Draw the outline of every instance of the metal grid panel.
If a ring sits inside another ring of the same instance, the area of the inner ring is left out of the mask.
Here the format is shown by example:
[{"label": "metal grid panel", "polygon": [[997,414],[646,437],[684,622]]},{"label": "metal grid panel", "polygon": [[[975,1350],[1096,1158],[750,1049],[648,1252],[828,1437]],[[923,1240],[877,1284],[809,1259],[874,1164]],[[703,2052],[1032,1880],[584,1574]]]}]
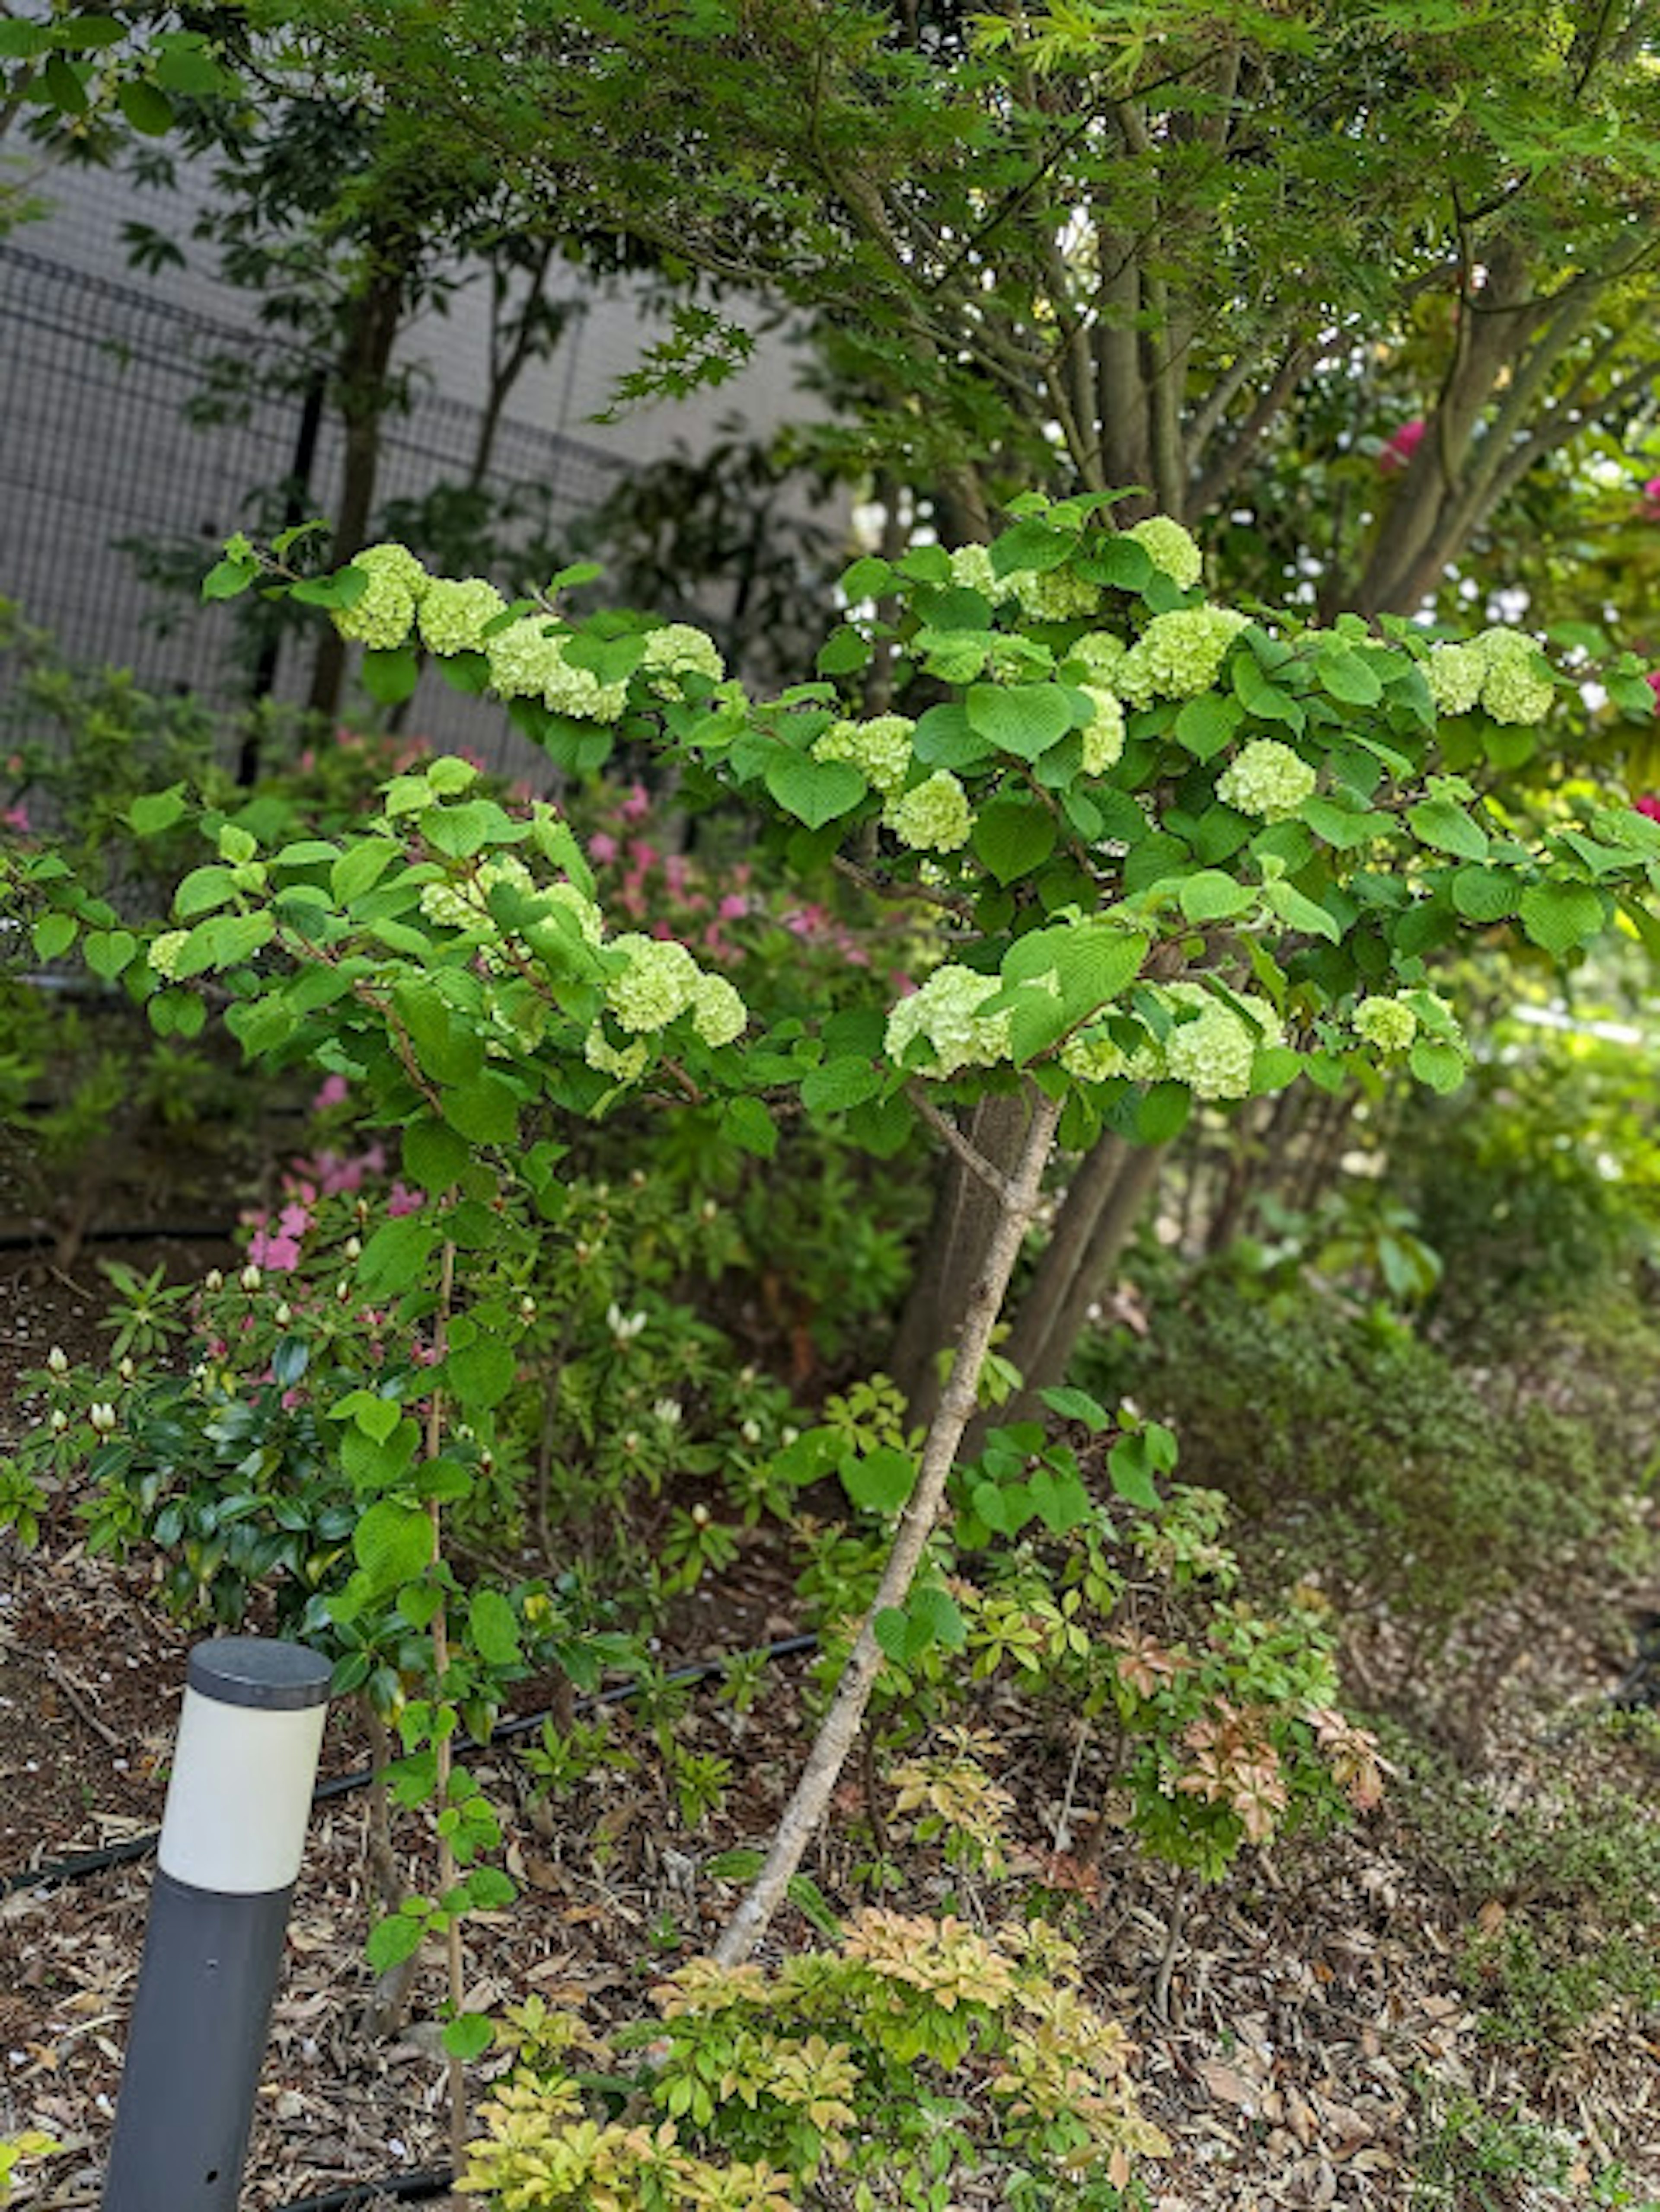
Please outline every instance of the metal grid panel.
[{"label": "metal grid panel", "polygon": [[[123,540],[198,549],[204,570],[227,535],[253,524],[257,497],[281,483],[292,468],[301,401],[256,395],[234,418],[198,426],[186,413],[213,356],[252,356],[276,367],[285,355],[266,337],[154,299],[137,288],[79,270],[9,244],[0,244],[0,592],[20,602],[30,620],[54,630],[70,658],[131,666],[149,689],[192,691],[226,707],[245,699],[249,680],[233,657],[234,617],[145,580]],[[610,453],[511,419],[500,425],[489,483],[497,491],[532,488],[539,511],[554,523],[597,504],[623,468]],[[420,497],[441,483],[464,481],[480,417],[477,409],[430,395],[385,424],[379,495],[383,501]],[[513,752],[499,713],[426,679],[410,726],[446,742],[469,742],[504,760]],[[339,431],[328,424],[319,442],[307,505],[326,511],[340,465]],[[274,688],[280,697],[301,696],[305,655],[290,647],[280,659]]]}]

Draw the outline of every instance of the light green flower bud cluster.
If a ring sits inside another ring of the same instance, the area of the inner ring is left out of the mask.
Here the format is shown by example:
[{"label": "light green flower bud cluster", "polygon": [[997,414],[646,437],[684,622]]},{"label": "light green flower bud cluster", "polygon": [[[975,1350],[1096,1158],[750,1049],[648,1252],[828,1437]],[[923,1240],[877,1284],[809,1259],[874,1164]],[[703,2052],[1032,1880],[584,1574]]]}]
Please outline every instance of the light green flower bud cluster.
[{"label": "light green flower bud cluster", "polygon": [[967,544],[951,552],[950,558],[952,584],[980,593],[994,604],[1010,592],[1008,579],[1000,579],[994,572],[988,548],[978,543]]},{"label": "light green flower bud cluster", "polygon": [[1250,619],[1241,613],[1207,604],[1155,616],[1138,641],[1129,649],[1115,678],[1115,688],[1137,708],[1150,704],[1155,697],[1193,697],[1210,688],[1219,673],[1229,647]]},{"label": "light green flower bud cluster", "polygon": [[151,943],[148,954],[149,964],[159,975],[170,981],[175,977],[178,964],[190,933],[185,930],[175,930],[159,934]]},{"label": "light green flower bud cluster", "polygon": [[1364,1042],[1385,1053],[1401,1053],[1411,1048],[1420,1027],[1417,1015],[1411,1006],[1398,998],[1379,994],[1367,997],[1356,1008],[1351,1020],[1356,1035]]},{"label": "light green flower bud cluster", "polygon": [[1237,811],[1272,821],[1284,818],[1292,814],[1315,792],[1317,773],[1289,746],[1275,739],[1258,739],[1245,744],[1217,780],[1217,797]]},{"label": "light green flower bud cluster", "polygon": [[549,709],[577,719],[606,722],[616,720],[624,711],[627,696],[626,683],[602,684],[593,672],[571,665],[566,659],[561,644],[555,661],[550,668],[543,695]]},{"label": "light green flower bud cluster", "polygon": [[1202,572],[1202,557],[1195,542],[1185,528],[1168,516],[1152,516],[1134,526],[1126,534],[1145,550],[1154,566],[1185,590],[1197,585]]},{"label": "light green flower bud cluster", "polygon": [[902,790],[912,763],[912,738],[915,725],[909,718],[891,714],[860,722],[842,720],[833,723],[812,744],[812,757],[821,761],[845,761],[855,766],[874,788],[890,798]]},{"label": "light green flower bud cluster", "polygon": [[559,639],[554,635],[549,617],[537,615],[522,617],[494,634],[486,642],[491,686],[502,698],[531,697],[543,695],[564,665]]},{"label": "light green flower bud cluster", "polygon": [[390,543],[369,547],[352,556],[350,566],[368,576],[366,586],[352,606],[334,609],[331,618],[337,633],[349,642],[358,643],[372,650],[392,650],[404,644],[416,617],[417,608],[433,580],[406,548]]},{"label": "light green flower bud cluster", "polygon": [[603,923],[599,908],[572,883],[562,880],[546,887],[543,894],[544,903],[565,908],[574,915],[584,941],[591,945],[599,945],[603,933]]},{"label": "light green flower bud cluster", "polygon": [[1125,726],[1122,705],[1113,693],[1092,685],[1081,686],[1094,709],[1091,721],[1083,729],[1081,767],[1088,775],[1102,775],[1116,764],[1122,756],[1125,739]]},{"label": "light green flower bud cluster", "polygon": [[625,1083],[635,1081],[644,1073],[650,1055],[646,1043],[637,1039],[620,1049],[610,1044],[601,1026],[597,1024],[588,1031],[583,1047],[585,1060],[591,1067]]},{"label": "light green flower bud cluster", "polygon": [[964,786],[952,773],[941,769],[912,789],[891,799],[884,811],[884,823],[903,843],[915,850],[940,852],[956,851],[968,842],[973,819]]},{"label": "light green flower bud cluster", "polygon": [[1432,699],[1438,713],[1449,715],[1468,713],[1477,705],[1486,672],[1485,657],[1471,644],[1450,644],[1434,647],[1423,669]]},{"label": "light green flower bud cluster", "polygon": [[645,639],[641,668],[648,677],[657,678],[651,687],[659,697],[676,696],[683,688],[678,680],[690,674],[705,678],[711,686],[724,681],[725,664],[713,641],[706,634],[690,624],[672,623],[650,632]]},{"label": "light green flower bud cluster", "polygon": [[607,1007],[621,1028],[635,1034],[660,1031],[688,1011],[692,1014],[694,1029],[702,1042],[714,1048],[733,1041],[747,1025],[747,1012],[739,994],[726,979],[703,972],[684,945],[629,932],[613,939],[613,950],[627,954],[629,965],[607,981]]},{"label": "light green flower bud cluster", "polygon": [[1549,676],[1540,672],[1538,648],[1524,633],[1494,626],[1468,642],[1439,645],[1433,647],[1424,667],[1426,681],[1437,709],[1444,714],[1463,714],[1480,704],[1496,722],[1526,725],[1537,722],[1549,712],[1555,697],[1555,685]]},{"label": "light green flower bud cluster", "polygon": [[885,1051],[891,1061],[900,1062],[915,1040],[923,1038],[932,1049],[937,1066],[927,1073],[947,1076],[967,1066],[990,1066],[1008,1056],[1011,1047],[1009,1013],[981,1018],[977,1009],[1000,988],[1000,981],[949,963],[935,970],[915,993],[901,1000],[891,1011],[885,1028]]},{"label": "light green flower bud cluster", "polygon": [[493,585],[481,577],[457,580],[433,579],[418,603],[418,629],[423,645],[441,657],[486,650],[485,626],[505,611],[506,602]]},{"label": "light green flower bud cluster", "polygon": [[1496,627],[1483,633],[1474,643],[1485,657],[1485,672],[1480,703],[1496,722],[1522,726],[1538,722],[1548,714],[1555,700],[1555,685],[1549,676],[1538,672],[1539,653],[1534,641],[1520,632]]},{"label": "light green flower bud cluster", "polygon": [[1077,619],[1092,613],[1099,605],[1100,586],[1059,568],[1046,571],[1018,570],[1010,572],[1001,581],[1000,590],[1006,595],[1012,592],[1028,621],[1057,623]]},{"label": "light green flower bud cluster", "polygon": [[1130,649],[1122,640],[1109,632],[1095,631],[1081,635],[1067,649],[1067,659],[1085,665],[1090,684],[1105,689],[1116,689],[1117,678]]},{"label": "light green flower bud cluster", "polygon": [[1270,1002],[1252,997],[1248,1003],[1252,1023],[1197,981],[1179,981],[1162,988],[1161,996],[1174,1011],[1195,1010],[1192,1018],[1177,1022],[1157,1049],[1159,1074],[1185,1084],[1199,1099],[1236,1098],[1248,1095],[1256,1051],[1283,1043],[1284,1026]]}]

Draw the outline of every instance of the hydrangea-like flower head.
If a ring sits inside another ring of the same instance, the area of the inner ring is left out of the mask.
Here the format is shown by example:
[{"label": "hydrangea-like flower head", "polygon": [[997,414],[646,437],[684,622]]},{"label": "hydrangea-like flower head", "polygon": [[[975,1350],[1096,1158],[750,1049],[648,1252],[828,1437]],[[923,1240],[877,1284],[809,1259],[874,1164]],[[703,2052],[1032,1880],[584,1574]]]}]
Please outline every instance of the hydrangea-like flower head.
[{"label": "hydrangea-like flower head", "polygon": [[748,1025],[748,1012],[740,994],[726,977],[706,973],[700,975],[693,1000],[693,1026],[702,1042],[714,1049],[736,1041]]},{"label": "hydrangea-like flower head", "polygon": [[1002,580],[1002,592],[1013,591],[1028,621],[1059,623],[1076,619],[1093,612],[1100,602],[1099,586],[1059,568],[1042,572],[1023,569],[1010,572]]},{"label": "hydrangea-like flower head", "polygon": [[916,787],[891,800],[884,813],[884,821],[903,843],[915,850],[941,852],[957,851],[968,842],[973,819],[964,787],[953,773],[939,769]]},{"label": "hydrangea-like flower head", "polygon": [[890,1060],[900,1061],[915,1039],[924,1038],[931,1047],[937,1066],[931,1073],[949,1076],[964,1066],[989,1066],[1007,1056],[1010,1048],[1010,1017],[1006,1012],[982,1018],[976,1010],[1001,988],[999,980],[949,963],[935,970],[915,993],[900,1001],[889,1015],[884,1049]]},{"label": "hydrangea-like flower head", "polygon": [[1418,1018],[1413,1008],[1400,999],[1377,994],[1362,1000],[1353,1015],[1353,1026],[1358,1036],[1381,1051],[1392,1054],[1405,1051],[1412,1045],[1419,1028]]},{"label": "hydrangea-like flower head", "polygon": [[631,1032],[656,1032],[666,1026],[696,1003],[702,975],[687,948],[675,941],[650,938],[638,933],[626,933],[613,939],[613,949],[628,956],[629,966],[607,981],[607,1006],[620,1026]]},{"label": "hydrangea-like flower head", "polygon": [[557,681],[564,665],[560,642],[547,616],[537,615],[521,617],[494,634],[486,643],[492,688],[503,698],[538,696],[545,693],[550,681]]},{"label": "hydrangea-like flower head", "polygon": [[1531,639],[1514,630],[1497,627],[1483,633],[1475,643],[1484,657],[1485,667],[1480,702],[1494,720],[1514,725],[1535,724],[1547,716],[1555,699],[1555,686],[1549,674],[1540,672],[1538,650]]},{"label": "hydrangea-like flower head", "polygon": [[1134,706],[1146,706],[1158,696],[1183,697],[1197,696],[1215,683],[1230,646],[1250,618],[1235,611],[1207,605],[1154,616],[1138,642],[1129,650],[1115,678],[1115,688]]},{"label": "hydrangea-like flower head", "polygon": [[1317,773],[1290,747],[1275,739],[1258,739],[1246,744],[1219,777],[1216,788],[1218,797],[1237,811],[1272,821],[1291,815],[1315,792]]},{"label": "hydrangea-like flower head", "polygon": [[441,657],[485,650],[484,626],[503,611],[506,604],[498,590],[484,578],[472,578],[460,580],[432,580],[418,604],[418,626],[422,641],[430,652]]},{"label": "hydrangea-like flower head", "polygon": [[1188,531],[1170,517],[1152,516],[1134,526],[1126,535],[1143,547],[1155,568],[1171,578],[1182,589],[1189,589],[1199,581],[1202,572],[1202,558],[1198,546]]},{"label": "hydrangea-like flower head", "polygon": [[1081,687],[1095,709],[1092,718],[1082,732],[1082,769],[1087,775],[1102,775],[1116,764],[1122,756],[1125,738],[1125,725],[1122,704],[1114,694],[1093,685]]},{"label": "hydrangea-like flower head", "polygon": [[1431,696],[1438,713],[1448,715],[1468,714],[1478,703],[1486,672],[1486,657],[1475,644],[1439,644],[1432,650],[1423,669]]},{"label": "hydrangea-like flower head", "polygon": [[874,788],[889,797],[902,790],[913,759],[911,741],[915,725],[909,717],[890,714],[865,721],[837,720],[818,738],[812,748],[813,757],[819,760],[842,760],[856,767]]},{"label": "hydrangea-like flower head", "polygon": [[660,679],[651,686],[660,697],[677,696],[682,688],[679,679],[690,674],[702,677],[712,685],[720,684],[725,678],[725,665],[712,639],[692,625],[672,622],[651,631],[646,638],[640,667],[648,675]]}]

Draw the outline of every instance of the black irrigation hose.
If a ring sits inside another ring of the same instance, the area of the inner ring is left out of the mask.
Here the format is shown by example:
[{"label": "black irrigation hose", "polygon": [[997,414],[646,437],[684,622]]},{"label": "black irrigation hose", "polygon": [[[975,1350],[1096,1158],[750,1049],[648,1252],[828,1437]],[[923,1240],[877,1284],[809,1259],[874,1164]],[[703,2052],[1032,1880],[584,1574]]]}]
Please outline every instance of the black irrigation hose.
[{"label": "black irrigation hose", "polygon": [[[0,1878],[0,1899],[19,1892],[58,1881],[71,1881],[148,1856],[157,1847],[159,1829],[96,1851],[77,1854],[38,1869],[15,1871]],[[818,1634],[806,1632],[781,1639],[752,1651],[730,1654],[690,1663],[671,1671],[663,1680],[666,1686],[702,1682],[723,1672],[736,1661],[759,1657],[768,1663],[818,1649]],[[498,1742],[527,1735],[555,1717],[552,1707],[501,1723],[492,1732],[489,1745],[470,1747],[474,1751],[487,1751]],[[314,1790],[313,1802],[315,1806],[368,1786],[375,1770],[366,1766],[326,1780]],[[641,1694],[642,1684],[629,1681],[574,1700],[577,1711],[629,1702]],[[289,2207],[284,2212],[300,2212],[299,2207]],[[338,2203],[351,2201],[350,2193]]]},{"label": "black irrigation hose", "polygon": [[450,2168],[434,2168],[374,2179],[292,2202],[278,2209],[280,2212],[368,2212],[368,2209],[386,2197],[412,2202],[437,2197],[451,2190],[454,2177]]}]

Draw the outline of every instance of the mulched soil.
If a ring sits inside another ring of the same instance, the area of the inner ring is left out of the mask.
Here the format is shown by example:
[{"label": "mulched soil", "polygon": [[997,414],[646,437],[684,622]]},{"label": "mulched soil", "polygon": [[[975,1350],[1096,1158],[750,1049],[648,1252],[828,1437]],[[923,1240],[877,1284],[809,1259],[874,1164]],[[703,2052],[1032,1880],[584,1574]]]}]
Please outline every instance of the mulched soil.
[{"label": "mulched soil", "polygon": [[[1260,2212],[1279,2206],[1373,2212],[1456,2199],[1416,2193],[1426,2112],[1468,2093],[1495,2111],[1517,2106],[1622,2165],[1633,2186],[1660,2197],[1660,2050],[1655,2023],[1608,2012],[1548,2072],[1487,2042],[1458,1978],[1469,1908],[1395,1806],[1347,1831],[1250,1857],[1222,1887],[1191,1895],[1109,1832],[1073,1912],[1095,1996],[1136,2038],[1146,2109],[1175,2145],[1146,2179],[1155,2212]],[[733,1761],[734,1787],[718,1820],[688,1835],[625,1709],[617,1725],[642,1753],[636,1773],[596,1777],[565,1807],[536,1803],[520,1762],[502,1747],[478,1759],[480,1779],[511,1815],[509,1858],[522,1903],[471,1926],[469,2004],[486,2008],[534,1993],[603,2024],[637,2014],[664,1969],[711,1942],[737,1893],[706,1872],[714,1852],[765,1835],[805,1742],[799,1661],[781,1662],[748,1715],[698,1697],[678,1727],[690,1743]],[[0,1874],[125,1839],[159,1821],[187,1645],[152,1603],[146,1570],[89,1559],[65,1523],[33,1555],[0,1554]],[[417,1983],[411,2027],[390,2045],[364,2038],[364,1799],[331,1801],[314,1816],[290,1934],[242,2203],[262,2212],[350,2183],[445,2163],[444,2069],[437,2051],[435,1971]],[[64,2148],[23,2173],[16,2203],[43,2211],[96,2203],[143,1936],[150,1866],[142,1862],[0,1899],[0,2128],[42,2127]],[[1564,1715],[1593,1709],[1624,1663],[1605,1624],[1653,1593],[1561,1587],[1529,1618],[1491,1621],[1463,1661],[1471,1680],[1486,1675],[1476,1740],[1460,1747],[1487,1788],[1495,1823],[1537,1793],[1572,1791],[1593,1734],[1560,1726]],[[1032,1863],[1083,1831],[1065,1801],[1073,1747],[998,1696],[976,1717],[1008,1747],[999,1778],[1015,1794]],[[47,1277],[14,1284],[0,1304],[0,1369],[37,1364],[52,1340],[82,1351],[98,1307],[89,1290]],[[790,1626],[788,1591],[762,1550],[736,1578],[746,1602],[689,1607],[668,1656],[743,1646]],[[921,1857],[903,1909],[996,1919],[1018,1908],[1021,1887],[967,1883]],[[861,1798],[849,1784],[811,1871],[831,1899],[850,1899]],[[1517,2183],[1495,2207],[1590,2206],[1590,2168],[1560,2188]],[[363,1757],[348,1714],[333,1716],[325,1767],[337,1772]],[[1656,1753],[1632,1746],[1630,1781],[1656,1797]],[[2,1370],[0,1401],[18,1419]]]}]

